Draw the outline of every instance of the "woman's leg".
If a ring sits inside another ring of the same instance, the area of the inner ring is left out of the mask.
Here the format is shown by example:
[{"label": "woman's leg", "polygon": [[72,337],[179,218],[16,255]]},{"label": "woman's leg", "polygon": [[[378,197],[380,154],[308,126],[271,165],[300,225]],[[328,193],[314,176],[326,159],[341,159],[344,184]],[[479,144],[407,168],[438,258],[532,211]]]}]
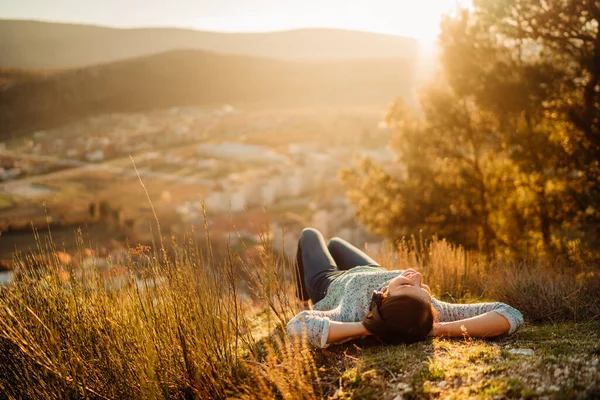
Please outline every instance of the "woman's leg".
[{"label": "woman's leg", "polygon": [[330,241],[327,247],[337,266],[341,270],[348,270],[357,266],[373,265],[378,266],[379,264],[362,251],[346,241],[338,237],[334,237]]},{"label": "woman's leg", "polygon": [[325,295],[328,287],[334,277],[335,273],[339,271],[335,262],[328,250],[323,237],[320,232],[312,228],[307,228],[303,230],[298,243],[297,256],[297,267],[298,297],[304,300],[311,299],[313,303],[320,301]]}]

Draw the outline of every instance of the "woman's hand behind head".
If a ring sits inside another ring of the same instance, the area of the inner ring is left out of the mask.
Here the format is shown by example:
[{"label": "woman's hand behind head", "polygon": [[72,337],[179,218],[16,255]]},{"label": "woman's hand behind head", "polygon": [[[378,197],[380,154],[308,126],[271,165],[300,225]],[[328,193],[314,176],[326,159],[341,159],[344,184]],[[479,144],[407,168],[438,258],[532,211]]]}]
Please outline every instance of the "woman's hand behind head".
[{"label": "woman's hand behind head", "polygon": [[426,301],[431,301],[431,292],[429,286],[422,283],[422,274],[413,270],[407,270],[390,281],[387,287],[387,296],[394,296],[404,294],[420,298]]}]

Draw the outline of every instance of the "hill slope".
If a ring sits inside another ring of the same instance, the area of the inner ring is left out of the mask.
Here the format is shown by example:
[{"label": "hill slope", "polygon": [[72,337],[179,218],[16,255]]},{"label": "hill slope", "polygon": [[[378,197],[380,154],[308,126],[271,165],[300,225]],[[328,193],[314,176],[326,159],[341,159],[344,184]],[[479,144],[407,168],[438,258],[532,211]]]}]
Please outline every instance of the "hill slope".
[{"label": "hill slope", "polygon": [[54,73],[59,72],[54,70],[36,70],[26,69],[8,68],[4,68],[0,67],[0,90],[2,90],[2,87],[6,85],[10,85],[29,80],[48,76]]},{"label": "hill slope", "polygon": [[305,62],[290,62],[240,56],[224,55],[199,51],[175,51],[167,53],[79,69],[64,71],[4,86],[0,91],[0,138],[14,137],[31,130],[48,128],[87,116],[110,112],[129,112],[184,105],[220,105],[227,103],[237,106],[258,106],[371,105],[383,108],[390,100],[400,95],[411,96],[414,66],[405,60],[399,59]]},{"label": "hill slope", "polygon": [[335,29],[306,29],[267,33],[223,33],[167,28],[121,29],[87,25],[11,20],[0,20],[0,66],[16,68],[68,68],[85,66],[181,49],[195,49],[222,53],[292,60],[329,60],[379,58],[403,58],[412,59],[416,57],[417,45],[414,39],[396,36]]}]

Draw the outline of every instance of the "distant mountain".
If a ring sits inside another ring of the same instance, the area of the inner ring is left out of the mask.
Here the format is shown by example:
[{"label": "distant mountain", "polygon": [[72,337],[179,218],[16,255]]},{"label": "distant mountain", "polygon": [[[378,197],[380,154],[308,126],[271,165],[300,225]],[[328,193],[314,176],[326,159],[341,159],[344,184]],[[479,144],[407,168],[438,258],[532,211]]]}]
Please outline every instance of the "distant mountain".
[{"label": "distant mountain", "polygon": [[109,112],[130,112],[185,105],[218,105],[283,107],[287,106],[342,105],[374,105],[382,108],[392,99],[398,96],[411,97],[414,69],[413,63],[404,59],[382,59],[331,61],[284,61],[243,56],[225,55],[200,51],[186,50],[171,52],[78,69],[57,72],[11,83],[0,88],[0,140],[21,135],[32,130],[52,127],[84,117]]},{"label": "distant mountain", "polygon": [[170,28],[120,29],[99,26],[15,20],[0,20],[0,67],[23,68],[68,68],[86,66],[175,50],[192,49],[222,53],[289,60],[329,60],[383,58],[397,58],[414,59],[417,55],[417,44],[414,39],[390,35],[335,29],[305,29],[267,33],[222,33]]}]

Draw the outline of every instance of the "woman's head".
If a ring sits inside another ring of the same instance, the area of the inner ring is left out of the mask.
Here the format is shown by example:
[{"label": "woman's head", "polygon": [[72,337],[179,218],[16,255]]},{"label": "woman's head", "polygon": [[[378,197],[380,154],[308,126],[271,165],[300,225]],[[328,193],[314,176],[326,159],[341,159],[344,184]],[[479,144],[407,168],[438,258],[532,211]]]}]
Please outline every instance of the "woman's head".
[{"label": "woman's head", "polygon": [[434,315],[429,287],[421,283],[422,275],[414,270],[408,270],[389,282],[387,289],[383,292],[374,292],[369,315],[362,321],[367,330],[384,342],[389,344],[418,342],[425,339],[433,327]]}]

